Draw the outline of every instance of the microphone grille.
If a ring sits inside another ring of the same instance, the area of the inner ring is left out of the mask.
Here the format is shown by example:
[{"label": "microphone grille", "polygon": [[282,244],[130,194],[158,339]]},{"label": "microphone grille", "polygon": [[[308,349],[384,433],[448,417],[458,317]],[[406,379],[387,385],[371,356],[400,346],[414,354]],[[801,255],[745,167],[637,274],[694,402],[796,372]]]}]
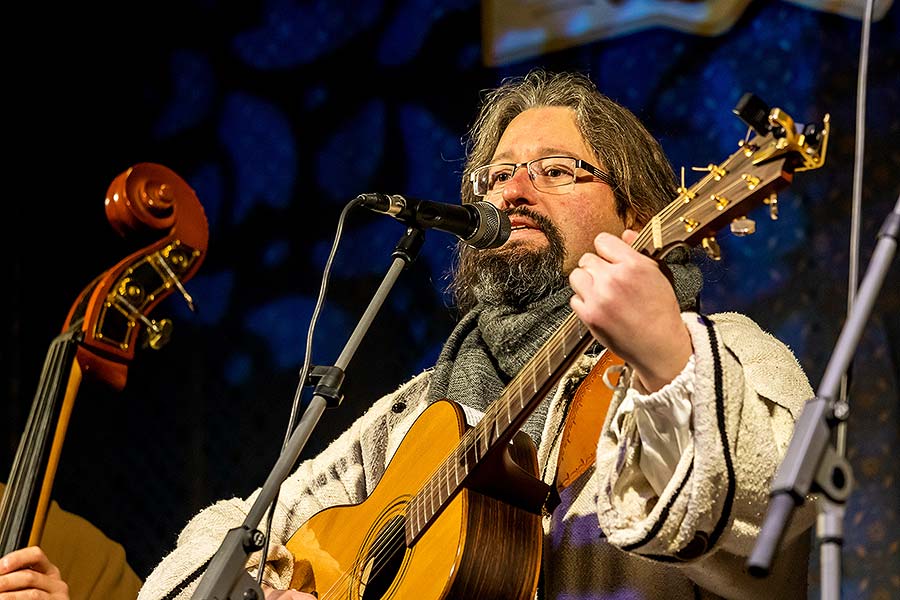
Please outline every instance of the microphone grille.
[{"label": "microphone grille", "polygon": [[503,245],[510,237],[511,225],[508,215],[489,202],[485,201],[477,201],[472,204],[479,216],[479,224],[472,236],[464,240],[469,246],[479,249],[495,248]]}]

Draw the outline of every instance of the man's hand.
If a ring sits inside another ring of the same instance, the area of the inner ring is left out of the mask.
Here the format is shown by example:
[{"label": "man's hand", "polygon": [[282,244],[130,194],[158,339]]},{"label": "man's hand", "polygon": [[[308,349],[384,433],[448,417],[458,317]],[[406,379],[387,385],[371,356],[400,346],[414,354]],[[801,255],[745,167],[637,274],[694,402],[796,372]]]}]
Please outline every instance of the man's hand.
[{"label": "man's hand", "polygon": [[0,600],[69,600],[68,584],[62,580],[59,569],[48,559],[40,547],[33,546],[11,552],[0,559]]},{"label": "man's hand", "polygon": [[598,340],[631,365],[638,382],[649,392],[658,390],[677,376],[687,363],[692,352],[690,336],[681,318],[678,302],[671,285],[655,261],[630,247],[638,233],[627,229],[620,239],[610,233],[600,233],[594,240],[595,253],[586,253],[580,259],[578,265],[569,275],[570,285],[575,293],[569,302],[576,314]]}]

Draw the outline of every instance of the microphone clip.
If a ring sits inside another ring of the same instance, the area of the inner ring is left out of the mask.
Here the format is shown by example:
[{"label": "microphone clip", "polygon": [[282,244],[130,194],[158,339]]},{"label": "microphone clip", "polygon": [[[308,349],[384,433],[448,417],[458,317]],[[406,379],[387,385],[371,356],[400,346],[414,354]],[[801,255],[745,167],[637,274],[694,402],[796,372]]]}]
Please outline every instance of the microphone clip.
[{"label": "microphone clip", "polygon": [[313,365],[307,377],[306,385],[315,385],[314,394],[322,397],[326,400],[328,408],[335,408],[339,406],[343,399],[343,395],[340,391],[345,375],[343,370],[335,366],[321,366]]}]

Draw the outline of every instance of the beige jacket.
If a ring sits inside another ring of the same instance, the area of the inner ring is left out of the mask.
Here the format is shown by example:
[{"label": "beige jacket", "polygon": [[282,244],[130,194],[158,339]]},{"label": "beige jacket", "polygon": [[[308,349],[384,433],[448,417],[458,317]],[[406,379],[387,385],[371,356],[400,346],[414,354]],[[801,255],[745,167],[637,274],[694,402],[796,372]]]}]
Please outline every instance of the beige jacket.
[{"label": "beige jacket", "polygon": [[[632,391],[621,385],[614,396],[598,446],[596,465],[562,493],[561,504],[544,519],[543,597],[598,597],[602,594],[629,594],[644,598],[805,598],[809,539],[808,530],[814,517],[808,502],[796,512],[785,545],[768,579],[752,579],[743,568],[766,510],[770,481],[790,440],[794,422],[813,391],[791,351],[744,316],[731,312],[702,317],[695,313],[683,313],[694,347],[693,367],[684,384],[644,397],[664,405],[667,394],[688,394],[691,404],[691,443],[683,450],[672,477],[660,493],[656,493],[639,467],[641,444],[631,413],[621,414],[615,428],[610,426],[619,405]],[[328,506],[359,503],[371,493],[410,426],[424,410],[430,371],[424,372],[380,400],[316,458],[304,461],[282,485],[266,567],[266,580],[275,587],[287,588],[293,573],[293,556],[284,545],[302,523]],[[257,493],[247,499],[221,500],[196,515],[180,533],[176,546],[149,575],[137,599],[190,598],[211,556],[217,551],[227,531],[241,524]],[[563,422],[565,408],[579,381],[589,372],[594,360],[585,357],[571,369],[551,400],[538,457],[545,482],[553,482],[558,449],[556,434]],[[258,567],[258,552],[247,562],[251,571]]]}]

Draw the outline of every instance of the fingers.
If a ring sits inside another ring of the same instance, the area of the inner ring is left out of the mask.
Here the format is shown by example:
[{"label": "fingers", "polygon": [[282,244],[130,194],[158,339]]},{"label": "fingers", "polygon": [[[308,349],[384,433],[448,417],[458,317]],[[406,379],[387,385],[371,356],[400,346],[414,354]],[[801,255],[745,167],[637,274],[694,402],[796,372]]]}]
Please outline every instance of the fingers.
[{"label": "fingers", "polygon": [[633,245],[639,234],[637,231],[630,229],[626,229],[622,234],[621,239],[626,243],[633,246]]},{"label": "fingers", "polygon": [[31,590],[45,594],[31,597],[68,598],[68,585],[61,579],[59,569],[50,561],[40,547],[33,546],[9,553],[0,560],[0,596],[5,592]]},{"label": "fingers", "polygon": [[570,305],[577,314],[585,309],[585,298],[593,286],[593,278],[587,270],[583,268],[577,268],[569,274],[569,283],[574,293],[570,299]]},{"label": "fingers", "polygon": [[594,238],[594,246],[596,254],[609,262],[618,262],[626,258],[630,253],[634,252],[630,245],[620,238],[612,234],[606,232],[602,232]]},{"label": "fingers", "polygon": [[599,233],[594,240],[595,253],[585,253],[580,257],[576,267],[570,274],[569,279],[570,284],[578,297],[590,292],[606,297],[610,294],[621,292],[628,279],[634,275],[634,269],[640,266],[643,257],[621,239],[609,233]]},{"label": "fingers", "polygon": [[29,568],[44,573],[56,568],[46,556],[40,547],[36,546],[32,546],[9,553],[0,560],[0,575],[8,573],[25,568]]},{"label": "fingers", "polygon": [[569,302],[571,307],[575,313],[583,322],[589,326],[597,339],[605,343],[604,337],[601,331],[608,303],[617,286],[611,284],[610,271],[616,267],[594,254],[585,254],[579,260],[579,265],[568,275],[569,283],[573,293]]},{"label": "fingers", "polygon": [[599,268],[605,264],[623,262],[641,256],[633,249],[628,241],[636,239],[638,233],[631,230],[626,230],[622,239],[603,231],[594,238],[594,247],[595,253],[585,253],[579,259],[577,266],[582,269]]}]

